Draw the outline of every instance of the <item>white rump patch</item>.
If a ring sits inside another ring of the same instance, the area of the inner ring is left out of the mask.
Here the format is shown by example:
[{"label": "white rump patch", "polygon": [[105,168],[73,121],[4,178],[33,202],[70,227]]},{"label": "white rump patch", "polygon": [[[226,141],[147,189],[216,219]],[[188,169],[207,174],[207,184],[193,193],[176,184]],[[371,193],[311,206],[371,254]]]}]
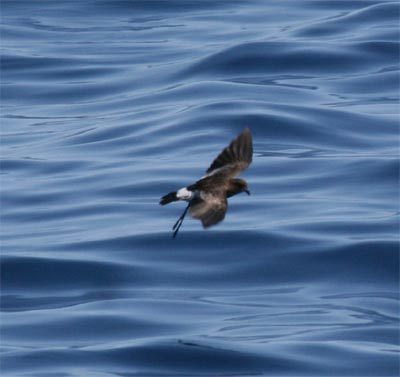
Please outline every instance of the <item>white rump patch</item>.
[{"label": "white rump patch", "polygon": [[189,190],[188,191],[186,187],[184,188],[180,188],[182,189],[178,190],[176,195],[178,199],[183,200],[190,200],[193,196],[193,192]]}]

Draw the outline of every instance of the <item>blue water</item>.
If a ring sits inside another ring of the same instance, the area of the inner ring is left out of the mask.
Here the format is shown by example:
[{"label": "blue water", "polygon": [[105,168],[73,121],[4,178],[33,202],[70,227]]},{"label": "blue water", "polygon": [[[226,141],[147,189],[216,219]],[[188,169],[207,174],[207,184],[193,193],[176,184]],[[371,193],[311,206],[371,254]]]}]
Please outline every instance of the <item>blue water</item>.
[{"label": "blue water", "polygon": [[[152,376],[397,376],[399,372],[398,134],[399,42],[398,27],[399,3],[380,1],[2,1],[2,173],[1,376],[79,377]],[[247,125],[254,136],[254,161],[244,175],[253,194],[231,197],[225,221],[205,231],[198,221],[187,218],[174,241],[171,227],[184,209],[184,202],[159,207],[159,197],[199,179],[217,154]]]}]

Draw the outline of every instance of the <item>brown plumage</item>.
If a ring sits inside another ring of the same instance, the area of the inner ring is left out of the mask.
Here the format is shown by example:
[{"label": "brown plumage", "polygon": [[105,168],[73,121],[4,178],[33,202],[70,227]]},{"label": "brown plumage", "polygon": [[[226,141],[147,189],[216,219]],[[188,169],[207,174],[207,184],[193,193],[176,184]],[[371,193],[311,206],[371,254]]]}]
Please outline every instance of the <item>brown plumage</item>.
[{"label": "brown plumage", "polygon": [[249,129],[245,128],[243,132],[226,147],[213,162],[207,170],[205,176],[195,183],[179,190],[168,194],[162,197],[160,201],[160,205],[165,205],[171,202],[181,200],[188,201],[188,205],[184,212],[175,224],[173,228],[175,237],[188,210],[193,218],[201,220],[203,227],[206,228],[216,224],[224,219],[227,208],[227,198],[243,192],[250,194],[246,181],[235,177],[248,167],[252,161],[253,150],[252,135]]}]

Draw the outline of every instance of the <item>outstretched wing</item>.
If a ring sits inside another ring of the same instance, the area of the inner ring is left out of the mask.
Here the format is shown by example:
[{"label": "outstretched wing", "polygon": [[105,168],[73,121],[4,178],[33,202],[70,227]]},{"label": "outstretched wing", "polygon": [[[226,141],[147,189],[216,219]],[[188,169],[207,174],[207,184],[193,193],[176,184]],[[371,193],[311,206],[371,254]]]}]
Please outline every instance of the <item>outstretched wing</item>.
[{"label": "outstretched wing", "polygon": [[227,201],[225,196],[222,192],[220,193],[209,193],[202,192],[201,198],[195,199],[190,203],[190,214],[193,218],[201,220],[203,227],[206,228],[216,224],[224,219],[227,208]]},{"label": "outstretched wing", "polygon": [[252,135],[249,128],[245,128],[243,132],[235,139],[231,142],[229,146],[224,149],[212,163],[206,172],[206,176],[217,175],[223,175],[227,177],[234,177],[247,168],[252,161],[253,149]]}]

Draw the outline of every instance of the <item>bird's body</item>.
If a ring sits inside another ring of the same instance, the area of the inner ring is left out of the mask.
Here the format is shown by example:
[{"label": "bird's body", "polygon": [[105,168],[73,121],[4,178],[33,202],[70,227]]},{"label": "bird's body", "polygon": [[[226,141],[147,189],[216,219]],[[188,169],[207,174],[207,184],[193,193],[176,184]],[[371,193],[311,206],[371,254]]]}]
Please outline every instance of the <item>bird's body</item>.
[{"label": "bird's body", "polygon": [[177,222],[174,227],[174,238],[179,229],[188,210],[193,218],[201,220],[203,227],[206,228],[216,224],[224,219],[227,208],[227,198],[231,197],[242,192],[249,192],[246,181],[239,178],[235,178],[239,173],[247,168],[252,161],[253,148],[251,131],[247,127],[238,137],[231,142],[229,146],[224,149],[213,162],[206,172],[206,175],[193,184],[183,188],[177,191],[171,192],[161,198],[160,204],[165,205],[172,202],[182,200],[187,201],[188,205],[185,211]]}]

